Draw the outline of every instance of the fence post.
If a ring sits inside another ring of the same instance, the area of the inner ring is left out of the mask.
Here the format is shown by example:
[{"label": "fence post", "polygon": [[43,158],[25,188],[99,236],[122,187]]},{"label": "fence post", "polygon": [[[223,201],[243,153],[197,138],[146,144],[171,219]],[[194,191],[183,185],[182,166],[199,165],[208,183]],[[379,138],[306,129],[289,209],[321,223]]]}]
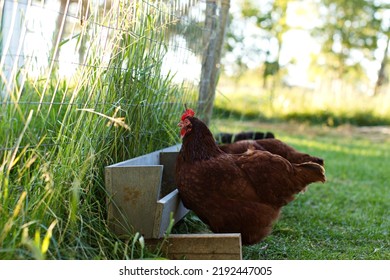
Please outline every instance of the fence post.
[{"label": "fence post", "polygon": [[2,36],[0,44],[0,53],[1,57],[0,64],[0,97],[4,97],[4,101],[12,93],[19,69],[24,65],[23,43],[27,29],[26,24],[26,14],[31,2],[27,0],[21,0],[19,1],[1,1],[0,16],[0,32]]},{"label": "fence post", "polygon": [[206,6],[206,15],[205,28],[209,31],[205,34],[204,41],[205,49],[203,54],[201,75],[198,104],[198,110],[202,120],[207,124],[209,123],[211,119],[216,87],[220,68],[220,60],[222,51],[230,4],[230,0],[221,0],[221,6],[218,19],[217,16],[217,0],[208,0]]}]

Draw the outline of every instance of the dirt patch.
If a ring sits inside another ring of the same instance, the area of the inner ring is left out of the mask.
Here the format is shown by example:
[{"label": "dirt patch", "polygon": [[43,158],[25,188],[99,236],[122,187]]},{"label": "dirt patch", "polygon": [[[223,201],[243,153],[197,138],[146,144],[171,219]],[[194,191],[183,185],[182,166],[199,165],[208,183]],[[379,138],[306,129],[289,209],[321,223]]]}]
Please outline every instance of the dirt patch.
[{"label": "dirt patch", "polygon": [[366,139],[373,142],[390,142],[390,126],[362,126],[360,127],[348,125],[344,125],[334,129],[335,132],[340,135],[345,135],[354,138]]},{"label": "dirt patch", "polygon": [[370,139],[370,140],[378,142],[383,141],[390,141],[390,127],[388,126],[376,126],[372,127],[356,127],[354,128],[355,132],[363,137]]}]

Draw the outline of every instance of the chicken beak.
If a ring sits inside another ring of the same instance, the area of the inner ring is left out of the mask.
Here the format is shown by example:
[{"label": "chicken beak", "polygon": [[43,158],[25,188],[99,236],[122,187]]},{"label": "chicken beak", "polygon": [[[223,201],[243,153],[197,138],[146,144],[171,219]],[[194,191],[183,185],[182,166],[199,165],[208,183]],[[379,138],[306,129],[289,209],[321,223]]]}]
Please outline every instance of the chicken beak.
[{"label": "chicken beak", "polygon": [[181,128],[185,125],[184,124],[181,120],[177,125]]}]

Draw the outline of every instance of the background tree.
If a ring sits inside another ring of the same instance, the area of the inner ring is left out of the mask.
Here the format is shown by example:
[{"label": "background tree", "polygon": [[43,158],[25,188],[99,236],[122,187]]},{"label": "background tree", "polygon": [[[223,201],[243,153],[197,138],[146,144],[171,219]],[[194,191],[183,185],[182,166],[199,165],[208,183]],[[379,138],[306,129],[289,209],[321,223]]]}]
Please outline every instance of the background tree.
[{"label": "background tree", "polygon": [[[245,28],[245,23],[240,26],[232,21],[227,34],[227,51],[238,54],[235,57],[236,74],[243,73],[248,67],[248,60],[261,60],[258,64],[262,63],[262,77],[266,87],[268,76],[274,76],[278,74],[281,67],[279,62],[283,41],[283,36],[290,28],[286,22],[286,14],[289,0],[273,0],[265,1],[243,0],[239,2],[240,14],[240,19],[245,22],[254,24],[258,29],[260,33],[249,35],[252,36],[252,41],[257,40],[249,49],[247,44],[243,44],[249,33]],[[236,51],[238,48],[242,52]]]},{"label": "background tree", "polygon": [[380,37],[382,34],[383,40],[381,41],[386,42],[385,47],[382,54],[382,58],[380,68],[378,72],[378,75],[374,90],[374,95],[380,92],[381,88],[385,83],[389,81],[389,73],[387,73],[387,66],[389,62],[388,56],[389,56],[390,32],[390,4],[383,4],[378,7],[377,15],[375,16],[381,20],[381,29],[379,32],[378,38],[380,41]]},{"label": "background tree", "polygon": [[327,69],[336,79],[345,81],[349,80],[356,81],[356,79],[366,76],[363,67],[364,61],[373,61],[378,47],[378,41],[383,40],[384,32],[384,25],[385,17],[381,15],[380,11],[384,9],[386,5],[382,2],[370,0],[358,0],[354,1],[342,0],[323,0],[318,3],[318,9],[322,23],[321,25],[313,30],[313,35],[320,40],[322,46],[320,55],[317,58],[317,65]]},{"label": "background tree", "polygon": [[374,95],[375,95],[379,93],[381,88],[385,83],[389,81],[388,75],[387,72],[388,56],[390,41],[390,32],[386,32],[388,33],[387,38],[386,48],[384,49],[383,56],[380,68],[378,72],[378,77],[376,83],[375,82]]}]

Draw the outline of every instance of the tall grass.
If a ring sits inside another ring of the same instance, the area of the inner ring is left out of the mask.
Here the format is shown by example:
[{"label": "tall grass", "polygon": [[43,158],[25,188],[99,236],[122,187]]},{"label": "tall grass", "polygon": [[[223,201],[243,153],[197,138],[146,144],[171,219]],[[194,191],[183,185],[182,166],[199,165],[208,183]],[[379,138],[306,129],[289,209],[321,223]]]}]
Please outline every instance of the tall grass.
[{"label": "tall grass", "polygon": [[[118,7],[105,14],[92,13],[86,22],[86,32],[78,34],[80,43],[85,35],[89,41],[85,64],[71,81],[59,78],[55,70],[35,81],[28,80],[22,85],[15,82],[15,89],[3,99],[0,119],[0,259],[120,259],[144,257],[156,257],[155,253],[146,251],[142,238],[138,235],[129,235],[127,240],[120,240],[110,233],[106,223],[105,192],[103,176],[104,166],[170,145],[178,140],[174,128],[177,117],[182,110],[182,104],[194,102],[191,88],[171,82],[173,75],[162,75],[162,60],[166,51],[164,40],[165,24],[158,13],[159,7],[152,7],[141,1],[130,1],[125,5]],[[116,21],[115,28],[111,28],[104,48],[101,41],[102,26],[108,26]]]}]

